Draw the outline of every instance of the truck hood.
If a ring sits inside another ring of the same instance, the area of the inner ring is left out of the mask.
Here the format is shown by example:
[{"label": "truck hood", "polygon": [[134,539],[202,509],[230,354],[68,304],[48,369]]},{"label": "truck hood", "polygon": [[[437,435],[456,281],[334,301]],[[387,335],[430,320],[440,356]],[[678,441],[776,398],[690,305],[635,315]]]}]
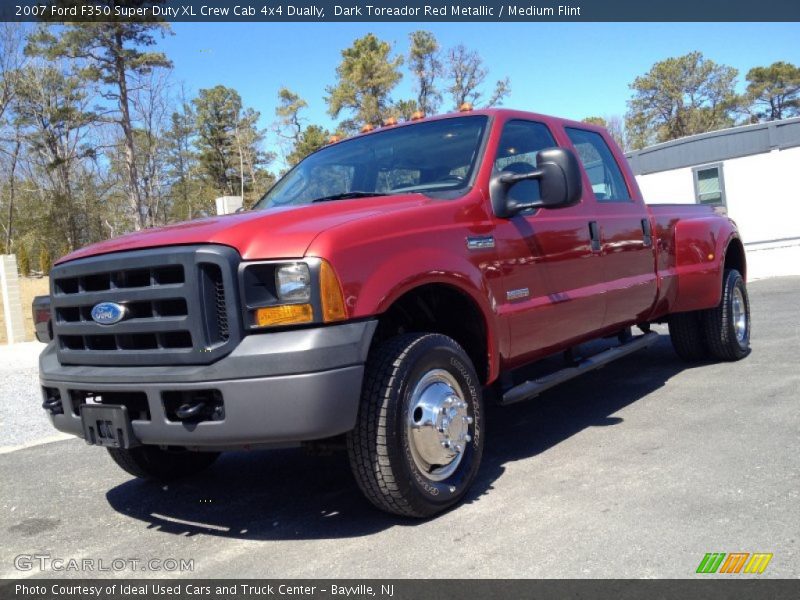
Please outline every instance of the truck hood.
[{"label": "truck hood", "polygon": [[295,207],[283,207],[194,220],[164,227],[144,230],[87,246],[69,254],[56,262],[61,263],[81,258],[109,253],[175,245],[220,244],[232,247],[245,259],[297,258],[302,257],[314,238],[325,230],[347,222],[423,204],[429,200],[421,194],[334,201]]}]

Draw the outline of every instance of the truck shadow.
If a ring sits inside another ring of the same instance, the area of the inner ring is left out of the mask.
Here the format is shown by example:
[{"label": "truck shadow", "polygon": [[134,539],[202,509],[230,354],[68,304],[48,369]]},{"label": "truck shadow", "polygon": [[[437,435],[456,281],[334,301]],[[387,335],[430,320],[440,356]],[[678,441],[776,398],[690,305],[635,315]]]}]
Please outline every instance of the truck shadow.
[{"label": "truck shadow", "polygon": [[[324,457],[309,456],[301,449],[225,453],[207,473],[164,486],[133,479],[110,490],[106,497],[112,508],[122,514],[142,521],[162,532],[185,536],[202,534],[253,540],[309,539],[331,539],[364,536],[396,526],[416,526],[425,522],[387,515],[373,508],[361,495],[352,477],[344,452]],[[589,427],[617,425],[624,420],[613,415],[624,407],[645,397],[688,366],[674,355],[667,335],[651,347],[545,393],[541,398],[508,407],[487,406],[486,418],[487,442],[480,474],[464,502],[491,501],[493,483],[503,476],[506,463],[535,457]]]}]

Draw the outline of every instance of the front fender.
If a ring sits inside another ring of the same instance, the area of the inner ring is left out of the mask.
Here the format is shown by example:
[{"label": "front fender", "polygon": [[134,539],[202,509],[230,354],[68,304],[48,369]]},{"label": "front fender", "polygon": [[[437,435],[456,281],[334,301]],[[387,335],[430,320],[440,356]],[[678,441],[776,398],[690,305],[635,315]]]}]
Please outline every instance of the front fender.
[{"label": "front fender", "polygon": [[361,272],[362,276],[367,273],[363,282],[349,275],[349,270],[345,266],[340,274],[350,319],[378,316],[386,311],[400,298],[407,293],[424,285],[435,284],[448,285],[469,297],[482,315],[487,336],[487,351],[489,362],[489,381],[495,379],[499,371],[499,344],[496,317],[492,307],[496,305],[490,289],[478,268],[463,257],[438,249],[428,247],[412,249],[392,256],[375,264],[371,270]]}]

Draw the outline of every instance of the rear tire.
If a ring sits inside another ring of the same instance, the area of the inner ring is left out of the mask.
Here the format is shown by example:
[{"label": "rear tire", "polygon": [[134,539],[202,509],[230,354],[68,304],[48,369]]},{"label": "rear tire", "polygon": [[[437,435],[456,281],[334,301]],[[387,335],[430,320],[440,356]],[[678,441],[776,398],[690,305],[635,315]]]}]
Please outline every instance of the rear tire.
[{"label": "rear tire", "polygon": [[723,280],[723,289],[721,302],[716,308],[706,311],[706,316],[704,320],[704,328],[705,340],[712,356],[718,360],[733,361],[742,359],[750,353],[750,309],[749,300],[745,283],[740,273],[734,269],[724,271]]},{"label": "rear tire", "polygon": [[454,340],[443,335],[415,333],[403,335],[390,339],[371,351],[366,368],[358,419],[355,429],[348,434],[348,450],[352,471],[362,492],[379,509],[402,516],[425,518],[445,510],[463,498],[477,474],[483,451],[483,412],[481,383],[467,354]]},{"label": "rear tire", "polygon": [[206,469],[219,457],[220,453],[213,452],[168,451],[154,446],[139,446],[129,449],[107,448],[110,456],[119,467],[135,477],[160,481],[169,481],[196,474]]},{"label": "rear tire", "polygon": [[690,362],[700,361],[709,358],[709,350],[704,335],[704,330],[705,311],[693,311],[689,312],[672,314],[669,318],[669,329],[671,342],[675,351],[681,359]]}]

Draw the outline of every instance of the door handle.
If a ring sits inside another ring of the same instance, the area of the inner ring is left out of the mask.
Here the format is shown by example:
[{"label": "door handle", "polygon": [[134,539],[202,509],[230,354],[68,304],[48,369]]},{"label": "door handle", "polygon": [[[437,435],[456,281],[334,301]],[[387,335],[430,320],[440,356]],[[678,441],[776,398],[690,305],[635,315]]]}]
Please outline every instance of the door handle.
[{"label": "door handle", "polygon": [[589,228],[591,244],[591,248],[593,252],[600,252],[601,248],[600,231],[599,224],[595,221],[589,221]]},{"label": "door handle", "polygon": [[643,234],[643,241],[645,247],[651,247],[653,242],[652,241],[652,234],[651,225],[649,219],[642,219],[641,223]]}]

